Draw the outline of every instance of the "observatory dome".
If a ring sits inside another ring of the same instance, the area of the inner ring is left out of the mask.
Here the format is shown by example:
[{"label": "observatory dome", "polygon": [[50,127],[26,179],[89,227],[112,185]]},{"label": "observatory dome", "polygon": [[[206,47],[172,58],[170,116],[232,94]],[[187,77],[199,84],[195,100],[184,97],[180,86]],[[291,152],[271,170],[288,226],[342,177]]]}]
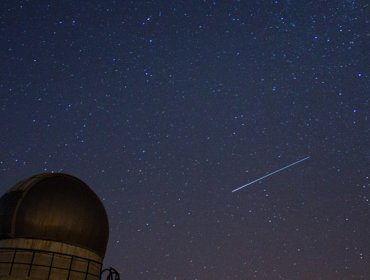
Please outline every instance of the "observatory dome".
[{"label": "observatory dome", "polygon": [[47,240],[61,242],[93,251],[98,255],[103,258],[106,250],[109,232],[108,218],[106,212],[102,203],[95,193],[83,182],[75,177],[66,174],[56,173],[49,174],[40,174],[29,178],[18,183],[0,198],[0,240],[5,239],[23,238]]}]

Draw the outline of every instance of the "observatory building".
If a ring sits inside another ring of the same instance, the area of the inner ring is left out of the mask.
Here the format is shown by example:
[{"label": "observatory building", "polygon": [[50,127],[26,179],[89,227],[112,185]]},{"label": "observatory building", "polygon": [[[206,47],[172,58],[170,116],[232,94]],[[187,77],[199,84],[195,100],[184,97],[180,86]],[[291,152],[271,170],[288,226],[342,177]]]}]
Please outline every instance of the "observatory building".
[{"label": "observatory building", "polygon": [[95,193],[82,181],[70,175],[53,173],[55,174],[42,174],[31,177],[18,183],[0,198],[0,279],[61,280],[99,280],[102,267],[102,262],[105,254],[109,232],[108,220],[106,212],[102,203]]}]

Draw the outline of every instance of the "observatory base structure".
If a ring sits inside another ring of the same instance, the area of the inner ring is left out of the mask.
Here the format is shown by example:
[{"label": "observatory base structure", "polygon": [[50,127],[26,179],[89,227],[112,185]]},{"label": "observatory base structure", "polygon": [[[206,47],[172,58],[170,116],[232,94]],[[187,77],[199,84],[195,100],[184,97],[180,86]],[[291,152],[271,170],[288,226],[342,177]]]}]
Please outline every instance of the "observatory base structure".
[{"label": "observatory base structure", "polygon": [[18,239],[12,239],[0,240],[0,279],[35,279],[76,280],[84,279],[89,280],[96,280],[100,279],[101,265],[101,257],[88,250],[59,242],[49,241],[34,239],[28,239],[20,238]]}]

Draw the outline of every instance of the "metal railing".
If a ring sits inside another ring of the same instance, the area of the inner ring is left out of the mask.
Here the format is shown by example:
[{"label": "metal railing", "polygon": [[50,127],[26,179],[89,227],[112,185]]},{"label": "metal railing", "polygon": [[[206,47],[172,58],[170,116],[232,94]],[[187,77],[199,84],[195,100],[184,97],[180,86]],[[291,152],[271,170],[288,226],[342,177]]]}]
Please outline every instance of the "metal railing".
[{"label": "metal railing", "polygon": [[[83,273],[86,280],[88,276],[93,276],[100,280],[101,269],[102,265],[101,263],[87,258],[79,257],[73,255],[57,252],[42,250],[37,250],[18,248],[0,248],[0,264],[9,264],[9,270],[8,275],[12,275],[13,270],[15,265],[24,265],[28,266],[28,277],[30,276],[34,268],[45,268],[48,272],[48,279],[50,279],[51,274],[54,268],[55,269],[69,272],[68,273],[67,280],[73,272],[79,273]],[[35,258],[39,257],[44,256],[51,259],[49,264],[35,263]],[[65,261],[69,262],[68,268],[55,261],[55,257],[62,257]],[[30,261],[17,261],[17,256],[20,256],[20,253],[22,253],[21,257],[30,256]],[[73,264],[78,264],[76,263],[86,264],[85,269],[81,269],[73,268]],[[12,257],[8,260],[4,260],[3,256],[10,253],[13,253]],[[91,270],[96,271],[96,273],[89,271]]]}]

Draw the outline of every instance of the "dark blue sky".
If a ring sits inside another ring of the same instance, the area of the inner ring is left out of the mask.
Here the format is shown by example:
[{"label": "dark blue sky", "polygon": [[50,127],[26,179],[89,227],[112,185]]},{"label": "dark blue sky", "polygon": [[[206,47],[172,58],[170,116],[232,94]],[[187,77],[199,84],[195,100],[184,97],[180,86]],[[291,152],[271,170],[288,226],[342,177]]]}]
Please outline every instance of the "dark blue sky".
[{"label": "dark blue sky", "polygon": [[[184,279],[212,280],[238,279],[370,279],[370,223],[370,143],[369,108],[370,86],[370,6],[368,1],[71,1],[42,1],[3,1],[0,5],[0,173],[2,193],[20,179],[42,172],[64,172],[77,176],[89,184],[103,200],[109,214],[111,231],[105,265],[115,267],[124,279]],[[233,189],[307,156],[311,159],[232,194]]]}]

